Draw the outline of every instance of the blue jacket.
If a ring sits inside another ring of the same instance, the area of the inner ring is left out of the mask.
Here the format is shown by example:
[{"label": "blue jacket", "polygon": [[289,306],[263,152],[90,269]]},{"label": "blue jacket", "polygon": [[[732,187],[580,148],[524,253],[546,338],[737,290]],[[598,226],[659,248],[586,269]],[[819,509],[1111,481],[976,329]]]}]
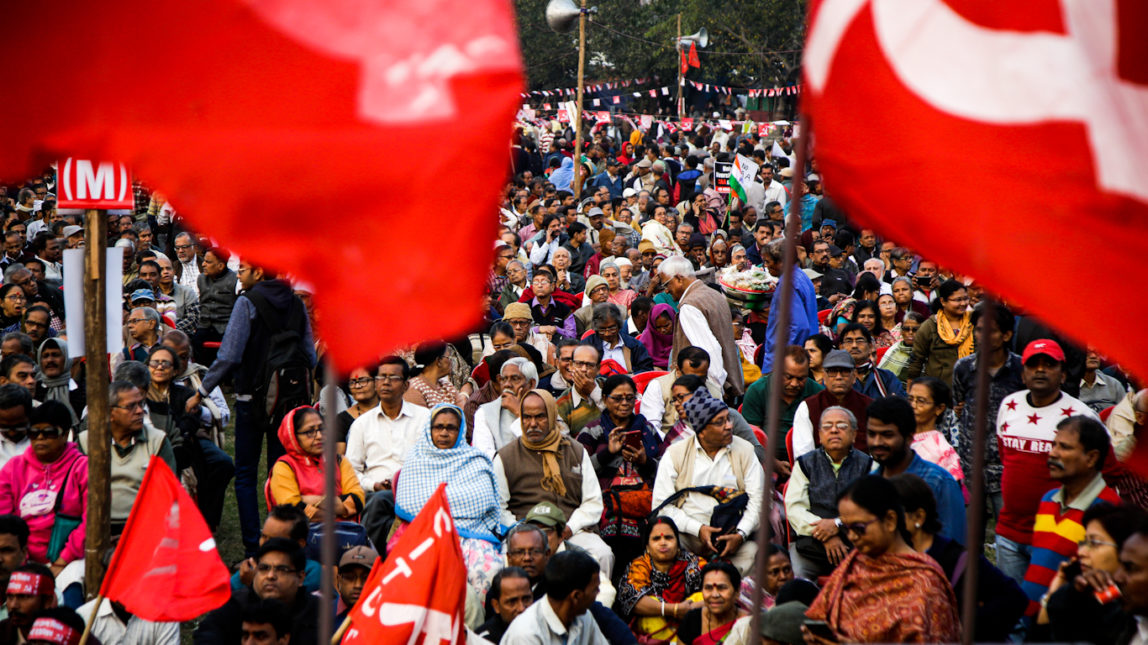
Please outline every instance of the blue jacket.
[{"label": "blue jacket", "polygon": [[877,385],[878,374],[888,396],[908,396],[903,385],[898,377],[888,370],[874,367],[863,381],[856,380],[854,384],[853,389],[873,399],[882,398],[886,396]]},{"label": "blue jacket", "polygon": [[606,187],[609,191],[612,199],[621,197],[624,189],[624,183],[622,175],[618,175],[615,179],[611,180],[607,172],[603,172],[593,177],[591,184],[594,188]]},{"label": "blue jacket", "polygon": [[[944,468],[923,459],[913,452],[913,458],[905,472],[920,477],[931,489],[936,500],[937,514],[942,526],[939,534],[963,545],[966,538],[966,514],[964,498],[960,485]],[[874,473],[882,474],[883,467],[878,466]]]},{"label": "blue jacket", "polygon": [[[650,371],[654,369],[653,363],[644,344],[626,333],[619,331],[619,337],[624,348],[629,350],[630,365],[626,366],[632,374]],[[595,333],[590,333],[584,341],[592,342],[599,352],[600,356],[604,356],[603,340]]]},{"label": "blue jacket", "polygon": [[[793,286],[794,290],[790,314],[788,344],[803,346],[806,339],[818,332],[819,328],[816,291],[810,278],[794,265]],[[768,320],[761,367],[763,374],[771,374],[777,325],[780,324],[780,316],[771,315]],[[775,291],[771,306],[778,306],[780,302],[780,294]]]}]

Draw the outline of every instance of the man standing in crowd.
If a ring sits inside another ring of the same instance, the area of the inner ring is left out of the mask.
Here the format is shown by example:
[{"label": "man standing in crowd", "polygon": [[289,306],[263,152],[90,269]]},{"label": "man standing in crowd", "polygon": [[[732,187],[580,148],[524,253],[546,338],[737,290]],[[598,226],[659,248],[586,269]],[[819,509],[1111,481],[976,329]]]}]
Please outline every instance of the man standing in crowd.
[{"label": "man standing in crowd", "polygon": [[711,356],[710,375],[715,382],[723,385],[723,391],[728,398],[743,395],[745,388],[741,365],[740,351],[734,342],[732,320],[728,302],[719,292],[708,287],[694,276],[694,270],[690,262],[683,257],[670,257],[660,265],[659,272],[668,292],[679,305],[678,320],[674,330],[670,361],[674,362],[679,351],[688,346],[701,347]]},{"label": "man standing in crowd", "polygon": [[[233,375],[235,394],[235,488],[243,542],[248,554],[253,554],[258,545],[259,516],[256,492],[258,467],[265,440],[268,470],[285,451],[276,434],[281,417],[294,407],[311,403],[311,372],[317,361],[310,321],[303,303],[293,292],[289,284],[260,267],[241,262],[238,276],[243,292],[235,303],[217,356],[189,405],[195,406],[229,375]],[[272,344],[272,339],[283,339],[286,332],[294,333],[293,340]],[[269,402],[268,397],[273,381],[277,398]]]}]

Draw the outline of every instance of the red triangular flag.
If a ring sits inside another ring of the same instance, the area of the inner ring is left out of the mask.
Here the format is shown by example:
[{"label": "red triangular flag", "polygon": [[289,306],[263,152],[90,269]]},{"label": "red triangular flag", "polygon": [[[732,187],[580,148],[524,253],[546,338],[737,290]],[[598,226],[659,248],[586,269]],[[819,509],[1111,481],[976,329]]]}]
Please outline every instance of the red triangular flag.
[{"label": "red triangular flag", "polygon": [[447,483],[442,483],[404,533],[381,566],[376,562],[357,603],[350,613],[351,624],[341,642],[345,645],[376,643],[416,643],[437,644],[443,641],[461,643],[466,641],[465,625],[463,620],[467,572],[445,492]]},{"label": "red triangular flag", "polygon": [[700,62],[697,51],[695,41],[691,40],[688,59],[689,65],[693,67],[700,68]]},{"label": "red triangular flag", "polygon": [[683,75],[687,73],[689,68],[689,63],[686,51],[681,51],[680,54],[681,58],[680,65],[681,72]]},{"label": "red triangular flag", "polygon": [[167,463],[157,456],[152,456],[122,535],[98,594],[110,600],[119,602],[131,613],[149,621],[178,622],[195,619],[225,603],[230,596],[229,574],[217,551],[214,539],[195,503],[179,483]]},{"label": "red triangular flag", "polygon": [[[59,0],[48,4],[14,3],[4,9],[7,24],[51,24],[51,30],[13,30],[0,53],[0,69],[52,69],[52,85],[75,101],[7,101],[0,124],[0,177],[19,179],[61,156],[123,160],[136,176],[164,194],[190,225],[248,260],[287,272],[314,286],[321,335],[340,372],[369,361],[399,344],[469,331],[482,317],[481,299],[492,256],[491,246],[475,242],[495,238],[497,222],[492,217],[504,179],[511,128],[521,92],[521,63],[511,3],[504,0],[441,0],[431,10],[421,1],[206,0],[185,2]],[[451,155],[409,155],[437,134],[450,137],[483,172],[459,173]],[[428,213],[436,211],[445,185],[464,196],[430,245],[410,243],[425,236]],[[163,47],[139,47],[163,33]],[[339,226],[322,225],[337,210]],[[129,91],[147,78],[147,92]]]}]

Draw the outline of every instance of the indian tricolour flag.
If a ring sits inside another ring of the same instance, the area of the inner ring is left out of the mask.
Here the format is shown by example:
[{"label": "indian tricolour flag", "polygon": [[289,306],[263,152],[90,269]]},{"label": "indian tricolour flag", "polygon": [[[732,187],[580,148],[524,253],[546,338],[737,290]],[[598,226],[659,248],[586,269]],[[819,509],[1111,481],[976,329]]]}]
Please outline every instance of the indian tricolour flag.
[{"label": "indian tricolour flag", "polygon": [[737,197],[743,205],[747,203],[747,198],[746,187],[752,184],[758,172],[759,166],[748,157],[738,154],[733,164],[729,178],[730,188],[731,206],[733,197]]}]

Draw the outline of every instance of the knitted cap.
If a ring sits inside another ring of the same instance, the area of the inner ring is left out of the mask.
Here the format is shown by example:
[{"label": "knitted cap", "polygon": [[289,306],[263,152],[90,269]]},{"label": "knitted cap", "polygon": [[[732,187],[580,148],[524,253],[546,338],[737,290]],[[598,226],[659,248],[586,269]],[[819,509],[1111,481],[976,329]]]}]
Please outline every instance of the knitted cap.
[{"label": "knitted cap", "polygon": [[700,388],[683,406],[689,423],[695,432],[700,432],[716,415],[729,408],[723,401],[716,399],[704,388]]}]

